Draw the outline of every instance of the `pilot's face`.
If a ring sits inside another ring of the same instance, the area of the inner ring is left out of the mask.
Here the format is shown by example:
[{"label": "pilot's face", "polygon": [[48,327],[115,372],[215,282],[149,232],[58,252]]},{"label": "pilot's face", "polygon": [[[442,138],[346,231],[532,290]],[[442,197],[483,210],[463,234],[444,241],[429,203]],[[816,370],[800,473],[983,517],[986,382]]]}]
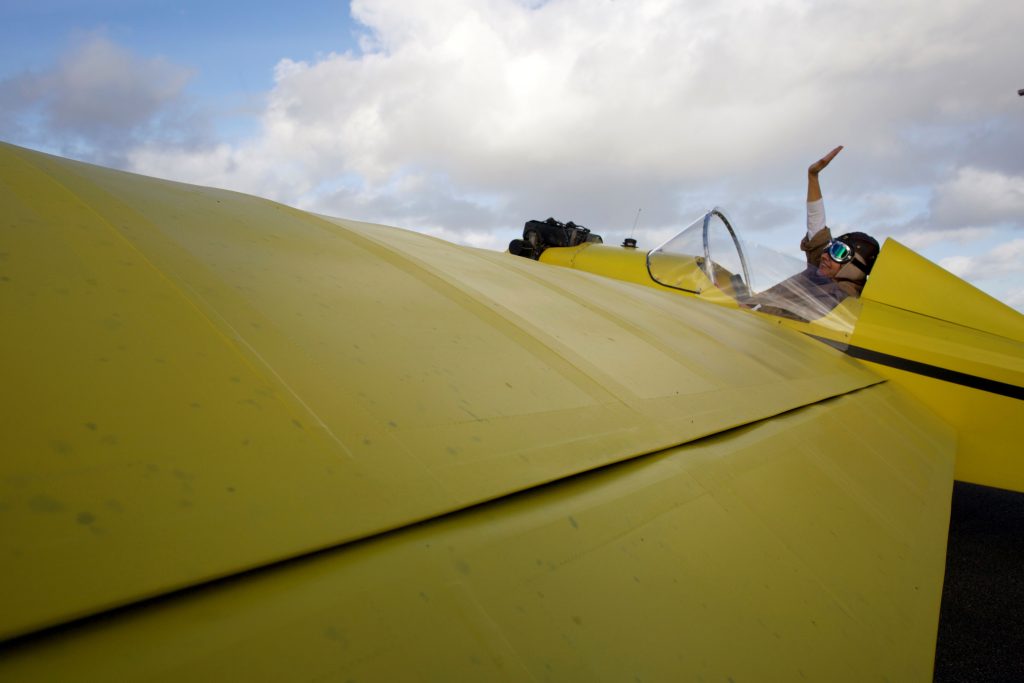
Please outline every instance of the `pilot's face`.
[{"label": "pilot's face", "polygon": [[829,279],[834,279],[838,273],[841,267],[841,264],[837,263],[831,259],[827,253],[824,253],[819,261],[818,274]]}]

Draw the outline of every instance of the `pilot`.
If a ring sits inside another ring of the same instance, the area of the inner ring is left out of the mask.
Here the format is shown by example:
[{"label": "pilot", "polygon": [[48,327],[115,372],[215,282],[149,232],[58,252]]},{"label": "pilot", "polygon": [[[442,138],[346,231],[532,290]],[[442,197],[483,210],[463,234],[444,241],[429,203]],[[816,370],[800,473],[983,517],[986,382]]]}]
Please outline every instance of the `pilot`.
[{"label": "pilot", "polygon": [[806,320],[824,315],[847,297],[859,297],[880,250],[877,240],[862,232],[850,232],[834,238],[826,225],[824,205],[818,175],[839,153],[844,147],[838,146],[808,168],[807,204],[807,233],[801,241],[800,247],[805,253],[808,265],[806,269],[769,289],[744,301],[742,305],[776,315]]},{"label": "pilot", "polygon": [[880,250],[877,240],[862,232],[851,232],[834,239],[826,226],[824,205],[818,175],[844,147],[838,146],[808,168],[807,208],[807,235],[801,240],[800,249],[805,252],[809,266],[816,266],[812,281],[828,290],[838,302],[849,296],[859,297]]}]

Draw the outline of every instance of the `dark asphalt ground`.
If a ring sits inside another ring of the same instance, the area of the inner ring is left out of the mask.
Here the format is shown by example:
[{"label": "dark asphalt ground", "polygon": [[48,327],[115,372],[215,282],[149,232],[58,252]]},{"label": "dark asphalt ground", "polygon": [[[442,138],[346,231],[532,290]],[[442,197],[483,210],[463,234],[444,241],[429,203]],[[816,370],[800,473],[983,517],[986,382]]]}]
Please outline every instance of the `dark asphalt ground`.
[{"label": "dark asphalt ground", "polygon": [[936,654],[934,680],[941,683],[1024,682],[1024,494],[970,484],[956,482],[953,494],[946,569]]}]

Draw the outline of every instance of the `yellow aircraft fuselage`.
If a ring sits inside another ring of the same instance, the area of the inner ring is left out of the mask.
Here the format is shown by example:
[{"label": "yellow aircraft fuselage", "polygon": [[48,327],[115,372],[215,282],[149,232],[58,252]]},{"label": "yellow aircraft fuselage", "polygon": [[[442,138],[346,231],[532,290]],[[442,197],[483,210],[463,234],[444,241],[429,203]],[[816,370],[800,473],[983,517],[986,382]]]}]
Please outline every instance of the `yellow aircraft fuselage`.
[{"label": "yellow aircraft fuselage", "polygon": [[[789,328],[826,341],[872,367],[879,374],[902,387],[941,416],[958,432],[956,475],[958,480],[1024,492],[1024,454],[1017,439],[1019,425],[1024,424],[1024,316],[936,265],[891,238],[886,241],[860,299],[848,299],[820,319],[805,321],[756,313]],[[725,281],[712,282],[698,256],[670,255],[679,264],[667,275],[663,266],[657,280],[652,276],[648,251],[590,243],[575,247],[546,249],[539,258],[542,262],[577,269],[702,299],[722,306],[737,307],[736,299],[726,292]],[[671,278],[676,287],[663,284]]]}]

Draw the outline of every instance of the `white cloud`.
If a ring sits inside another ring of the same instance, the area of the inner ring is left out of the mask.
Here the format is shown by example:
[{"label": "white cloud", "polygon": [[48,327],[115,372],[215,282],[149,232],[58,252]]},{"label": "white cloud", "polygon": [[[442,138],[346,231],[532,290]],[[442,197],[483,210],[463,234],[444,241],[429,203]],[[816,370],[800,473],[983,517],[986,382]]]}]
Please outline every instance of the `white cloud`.
[{"label": "white cloud", "polygon": [[963,278],[981,281],[993,279],[1008,275],[1024,275],[1024,239],[1015,239],[999,245],[981,255],[957,255],[940,260],[939,264],[951,272]]},{"label": "white cloud", "polygon": [[82,35],[52,69],[42,72],[26,72],[0,83],[0,101],[4,102],[7,115],[4,126],[45,144],[54,140],[59,151],[86,157],[106,163],[120,163],[123,151],[144,139],[170,141],[179,146],[184,138],[194,138],[198,121],[182,106],[182,94],[192,75],[190,71],[159,58],[147,59],[126,50],[100,34]]},{"label": "white cloud", "polygon": [[94,36],[81,44],[63,59],[55,72],[44,77],[50,103],[50,113],[54,127],[86,131],[109,128],[128,129],[150,120],[165,105],[179,96],[190,77],[189,72],[162,59],[141,59],[100,36]]},{"label": "white cloud", "polygon": [[[727,177],[733,190],[762,192],[791,188],[798,197],[805,164],[836,142],[848,143],[848,169],[833,174],[840,192],[896,192],[879,184],[903,176],[925,181],[955,158],[916,159],[920,149],[935,153],[936,140],[918,131],[929,126],[958,124],[995,115],[1022,50],[1004,28],[1024,16],[1024,9],[990,3],[990,13],[969,2],[841,3],[821,6],[798,0],[701,2],[557,0],[543,3],[508,0],[450,0],[430,4],[379,0],[355,0],[351,12],[366,28],[363,53],[331,54],[314,63],[281,60],[263,117],[261,137],[230,151],[246,164],[220,159],[213,182],[262,192],[269,185],[286,188],[294,203],[312,201],[304,194],[346,176],[364,192],[394,199],[395,180],[407,174],[443,176],[449,184],[452,203],[483,194],[492,200],[487,207],[521,212],[540,202],[560,202],[568,213],[590,206],[598,219],[614,209],[629,217],[639,205],[664,225],[673,219],[680,189],[697,191]],[[152,146],[134,162],[142,171],[161,172],[160,151]],[[167,161],[167,169],[188,169],[176,149]],[[706,203],[728,203],[729,196],[709,198]],[[745,192],[737,201],[758,200]]]},{"label": "white cloud", "polygon": [[[280,60],[256,136],[244,141],[197,146],[155,135],[133,136],[124,157],[131,170],[247,191],[333,215],[401,225],[476,243],[508,243],[527,218],[569,218],[609,235],[627,235],[638,208],[644,208],[638,235],[666,235],[714,204],[725,206],[743,231],[800,235],[805,166],[837,143],[847,148],[822,178],[833,224],[896,234],[926,250],[951,240],[979,239],[993,229],[1024,229],[1020,195],[1024,178],[1024,103],[1016,95],[1024,48],[1014,27],[1024,24],[1024,4],[987,0],[834,1],[788,0],[547,0],[440,0],[426,4],[396,0],[352,0],[351,14],[364,28],[360,51],[326,55],[314,61]],[[104,141],[104,131],[145,127],[171,118],[184,87],[185,71],[154,60],[129,60],[111,44],[95,43],[88,54],[99,82],[63,63],[51,79],[50,114],[81,134]],[[105,91],[124,101],[125,112],[105,110],[92,96]]]},{"label": "white cloud", "polygon": [[940,225],[989,225],[1020,222],[1024,214],[1024,175],[1010,175],[969,167],[958,169],[956,176],[936,189],[934,203],[931,211],[933,219]]},{"label": "white cloud", "polygon": [[990,228],[967,227],[958,229],[942,230],[923,230],[906,233],[899,236],[899,240],[905,245],[913,249],[918,250],[942,243],[954,243],[965,245],[990,237],[994,231]]},{"label": "white cloud", "polygon": [[966,245],[959,248],[960,253],[935,259],[940,265],[1014,308],[1024,312],[1024,238],[1013,237],[1014,233],[1010,231],[999,231],[995,234],[997,241],[987,240],[987,248],[978,249],[978,243]]}]

